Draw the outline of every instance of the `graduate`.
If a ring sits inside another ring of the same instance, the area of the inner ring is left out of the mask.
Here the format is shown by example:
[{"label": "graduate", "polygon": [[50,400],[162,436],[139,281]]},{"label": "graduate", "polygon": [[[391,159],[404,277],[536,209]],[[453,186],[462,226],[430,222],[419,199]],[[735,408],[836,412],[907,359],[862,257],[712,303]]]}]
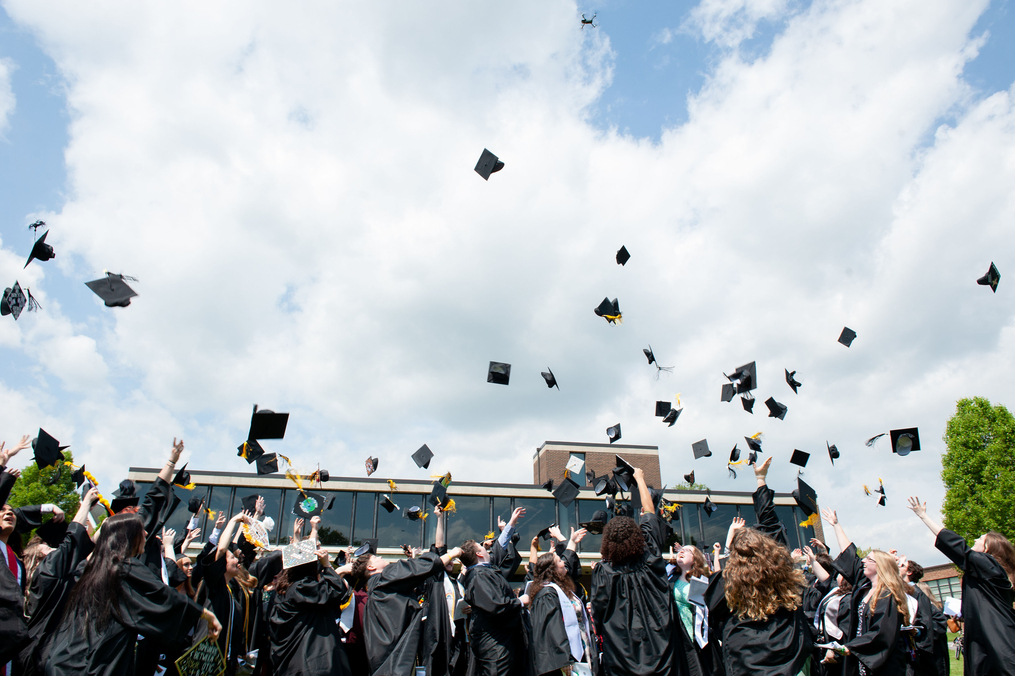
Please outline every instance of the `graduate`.
[{"label": "graduate", "polygon": [[134,644],[139,634],[155,639],[162,645],[177,647],[186,643],[188,636],[202,620],[207,626],[208,635],[217,638],[222,627],[214,614],[168,586],[136,558],[144,551],[145,535],[142,519],[136,514],[114,515],[104,521],[93,551],[69,597],[64,616],[52,640],[50,650],[44,661],[44,672],[49,676],[93,675],[114,676],[133,674]]},{"label": "graduate", "polygon": [[[449,560],[447,564],[424,583],[424,594],[429,605],[426,621],[424,625],[421,661],[429,676],[463,676],[467,673],[470,653],[466,626],[465,597],[464,586],[453,576],[454,560]],[[445,536],[447,516],[439,507],[435,507],[433,516],[437,519],[434,545],[431,551],[442,557],[447,552]]]},{"label": "graduate", "polygon": [[711,570],[703,552],[693,545],[686,545],[676,550],[672,583],[674,596],[682,629],[683,639],[689,674],[693,676],[703,676],[712,673],[712,648],[708,643],[708,629],[707,610],[702,606],[691,602],[689,598],[690,582],[691,578],[709,578]]},{"label": "graduate", "polygon": [[573,676],[591,676],[599,671],[598,651],[588,612],[569,574],[564,561],[555,551],[540,555],[534,566],[532,583],[528,591],[530,596],[529,613],[531,628],[531,635],[529,647],[534,673],[540,676],[544,674],[558,674],[569,669]]},{"label": "graduate", "polygon": [[[429,607],[420,603],[424,583],[433,576],[443,571],[450,562],[461,554],[461,548],[456,548],[442,555],[427,551],[419,557],[390,562],[369,551],[357,558],[352,568],[354,576],[366,579],[367,600],[363,615],[364,642],[372,674],[389,675],[410,674],[420,652],[423,633],[422,616],[429,616]],[[442,612],[441,608],[434,608],[434,612]]]},{"label": "graduate", "polygon": [[1002,535],[993,531],[980,536],[970,548],[959,535],[943,527],[928,516],[925,503],[921,503],[917,497],[909,497],[909,507],[936,536],[935,546],[963,571],[962,584],[962,618],[964,622],[964,673],[968,676],[1009,676],[1015,674],[1015,611],[1012,604],[1015,600],[1015,547]]},{"label": "graduate", "polygon": [[592,571],[591,605],[596,628],[603,641],[602,660],[606,672],[614,676],[683,676],[687,673],[686,656],[680,632],[675,601],[667,579],[666,564],[661,555],[666,538],[667,524],[653,509],[653,500],[641,468],[634,468],[633,474],[641,502],[640,526],[631,517],[617,516],[608,522],[603,533],[601,549],[602,561]]}]

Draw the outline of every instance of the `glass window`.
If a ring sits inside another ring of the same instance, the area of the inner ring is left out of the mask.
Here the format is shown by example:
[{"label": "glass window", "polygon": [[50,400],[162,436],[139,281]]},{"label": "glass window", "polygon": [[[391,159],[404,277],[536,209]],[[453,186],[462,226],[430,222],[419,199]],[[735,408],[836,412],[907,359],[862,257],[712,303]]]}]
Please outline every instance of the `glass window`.
[{"label": "glass window", "polygon": [[527,550],[530,542],[540,531],[556,522],[556,509],[557,501],[552,498],[515,498],[515,507],[524,507],[526,511],[524,516],[518,521],[518,529],[520,537],[519,548]]},{"label": "glass window", "polygon": [[683,538],[681,541],[682,545],[702,546],[700,514],[700,505],[697,503],[683,503],[679,511],[680,515],[680,528]]},{"label": "glass window", "polygon": [[200,496],[205,489],[201,487],[196,487],[193,491],[179,490],[178,493],[181,501],[166,522],[165,527],[173,529],[176,534],[176,539],[182,538],[186,531],[186,527],[192,515],[188,509],[190,497],[195,496]]},{"label": "glass window", "polygon": [[744,519],[746,527],[753,527],[756,525],[757,521],[756,515],[754,509],[753,504],[748,504],[744,505],[738,505],[740,517]]},{"label": "glass window", "polygon": [[328,502],[333,498],[334,502],[330,510],[326,509],[321,516],[322,521],[320,526],[319,533],[321,544],[327,546],[345,546],[350,544],[352,519],[352,492],[321,492]]},{"label": "glass window", "polygon": [[809,545],[811,539],[815,537],[815,532],[813,526],[799,526],[799,524],[808,518],[799,507],[795,507],[794,512],[796,519],[797,528],[802,542],[801,546]]},{"label": "glass window", "polygon": [[[447,515],[447,531],[445,535],[446,545],[450,548],[456,547],[468,539],[473,539],[480,542],[491,529],[490,516],[490,498],[475,496],[461,496],[454,498],[456,511]],[[435,543],[435,536],[436,520],[427,525],[430,535],[427,543]]]},{"label": "glass window", "polygon": [[511,498],[503,497],[493,497],[493,515],[491,528],[496,529],[498,518],[503,519],[505,523],[509,521],[513,511]]},{"label": "glass window", "polygon": [[355,493],[355,521],[353,535],[353,545],[357,546],[361,545],[363,540],[369,538],[373,538],[373,532],[374,516],[376,497],[376,493],[360,492]]},{"label": "glass window", "polygon": [[718,509],[709,516],[705,514],[702,519],[703,532],[702,549],[710,554],[714,543],[724,547],[729,526],[737,515],[736,505],[722,504],[715,504]]},{"label": "glass window", "polygon": [[[567,507],[558,502],[558,517],[557,522],[561,532],[565,537],[569,537],[571,532],[570,529],[573,527],[576,531],[579,527],[579,522],[577,516],[577,499]],[[523,544],[520,541],[519,545]]]},{"label": "glass window", "polygon": [[788,548],[791,550],[800,547],[797,526],[798,520],[796,520],[793,507],[786,505],[779,505],[774,508],[780,521],[786,528]]},{"label": "glass window", "polygon": [[422,542],[422,522],[418,520],[410,520],[404,516],[405,511],[411,506],[422,506],[425,496],[399,493],[391,496],[393,501],[399,508],[389,513],[386,509],[380,509],[377,515],[377,535],[379,547],[398,547],[405,544],[415,547],[420,547]]},{"label": "glass window", "polygon": [[[599,499],[593,500],[576,500],[575,502],[578,506],[579,518],[580,522],[590,522],[595,512],[599,510],[604,510],[604,501]],[[601,547],[602,535],[587,534],[580,544],[580,552],[599,552]],[[611,515],[606,510],[607,522]]]},{"label": "glass window", "polygon": [[230,511],[232,496],[232,487],[218,486],[211,486],[211,495],[205,508],[210,510],[215,514],[210,518],[206,516],[203,520],[201,537],[201,541],[205,542],[210,535],[214,527],[215,522],[221,512],[225,513],[227,520],[230,516]]}]

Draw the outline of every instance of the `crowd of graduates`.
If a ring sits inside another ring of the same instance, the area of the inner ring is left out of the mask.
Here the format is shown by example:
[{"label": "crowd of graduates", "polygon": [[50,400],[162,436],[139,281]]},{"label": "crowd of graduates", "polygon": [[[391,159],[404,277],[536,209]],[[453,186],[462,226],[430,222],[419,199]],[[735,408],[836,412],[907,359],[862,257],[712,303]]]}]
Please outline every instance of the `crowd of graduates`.
[{"label": "crowd of graduates", "polygon": [[[373,542],[331,556],[318,543],[319,518],[296,523],[289,545],[273,550],[249,539],[264,523],[262,499],[231,517],[221,513],[201,552],[192,559],[185,553],[199,536],[194,518],[180,535],[163,528],[178,503],[171,486],[183,444],[175,441],[166,464],[142,499],[125,490],[97,529],[88,518],[99,494],[89,489],[72,520],[52,504],[13,509],[5,503],[20,473],[6,464],[24,444],[0,452],[0,536],[6,564],[0,572],[0,674],[113,675],[177,673],[176,661],[194,645],[215,642],[224,658],[226,674],[434,676],[571,674],[575,676],[948,675],[947,623],[963,622],[965,674],[1015,674],[1015,548],[999,533],[985,533],[970,548],[962,538],[934,522],[916,497],[909,506],[934,534],[936,547],[963,571],[961,613],[949,619],[928,587],[919,583],[923,568],[896,553],[873,551],[861,558],[833,509],[821,513],[835,532],[837,556],[816,539],[802,550],[790,551],[766,479],[772,458],[755,465],[754,526],[735,519],[723,547],[708,554],[691,545],[665,547],[672,533],[641,470],[634,468],[633,504],[638,513],[592,518],[602,530],[601,558],[584,587],[577,546],[588,531],[549,529],[551,547],[540,553],[540,537],[532,540],[527,566],[523,569],[516,529],[526,510],[517,508],[495,533],[448,547],[445,513],[437,509],[435,546],[396,560],[379,557]],[[54,524],[65,526],[53,548],[37,535],[22,547],[22,534]],[[510,584],[525,569],[525,587]]]}]

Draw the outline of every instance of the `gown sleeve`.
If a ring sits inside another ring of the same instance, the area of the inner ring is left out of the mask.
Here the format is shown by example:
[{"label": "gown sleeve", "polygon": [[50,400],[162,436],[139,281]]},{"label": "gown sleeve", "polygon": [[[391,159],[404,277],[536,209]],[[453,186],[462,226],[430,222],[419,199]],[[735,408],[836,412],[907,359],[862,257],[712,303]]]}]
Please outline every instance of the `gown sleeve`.
[{"label": "gown sleeve", "polygon": [[551,587],[544,587],[532,601],[529,609],[532,639],[530,644],[534,673],[538,675],[554,672],[568,666],[571,660],[570,647],[557,594]]},{"label": "gown sleeve", "polygon": [[287,593],[296,609],[310,611],[322,605],[334,605],[341,608],[348,603],[352,593],[345,581],[341,578],[330,568],[325,568],[321,574],[320,580],[314,580],[304,579],[297,582]]},{"label": "gown sleeve", "polygon": [[857,555],[855,543],[850,543],[850,545],[837,556],[834,562],[845,578],[855,589],[861,586],[862,582],[866,579],[863,572],[863,563]]},{"label": "gown sleeve", "polygon": [[9,497],[13,487],[16,482],[16,477],[6,470],[5,466],[0,473],[0,506],[5,505]]},{"label": "gown sleeve", "polygon": [[521,608],[521,601],[516,597],[508,584],[496,584],[494,576],[486,575],[476,575],[474,581],[468,586],[467,593],[469,604],[487,613],[496,615]]},{"label": "gown sleeve", "polygon": [[282,570],[282,554],[281,550],[276,550],[262,557],[254,562],[249,569],[249,573],[256,578],[260,587],[270,584],[274,579]]},{"label": "gown sleeve", "polygon": [[397,589],[413,588],[420,584],[433,575],[444,570],[440,557],[431,552],[427,552],[417,558],[400,560],[389,564],[378,577],[379,581],[374,584],[370,589],[398,588]]},{"label": "gown sleeve", "polygon": [[198,604],[166,585],[139,561],[131,560],[126,564],[121,581],[122,597],[119,606],[119,621],[133,632],[149,637],[157,637],[168,644],[179,646],[186,642],[188,634],[200,619],[203,609]]},{"label": "gown sleeve", "polygon": [[42,516],[41,505],[32,505],[14,509],[16,520],[15,533],[26,533],[33,529],[42,525]]},{"label": "gown sleeve", "polygon": [[500,543],[498,538],[494,543],[490,553],[490,563],[496,569],[508,580],[514,575],[522,561],[522,557],[518,552],[514,543],[509,539],[508,544],[504,547]]},{"label": "gown sleeve", "polygon": [[943,529],[938,534],[935,544],[936,548],[944,554],[958,567],[966,574],[979,579],[988,579],[1000,576],[1006,577],[1004,570],[996,560],[988,554],[974,551],[968,546],[963,538],[951,530]]},{"label": "gown sleeve", "polygon": [[895,648],[901,626],[901,619],[894,599],[887,591],[877,602],[875,611],[869,618],[867,630],[859,636],[844,644],[849,650],[851,655],[857,658],[870,671],[876,671],[889,661]]},{"label": "gown sleeve", "polygon": [[788,548],[788,542],[785,528],[780,521],[776,513],[774,501],[774,491],[766,485],[757,488],[752,497],[757,518],[755,529],[773,538],[783,546]]},{"label": "gown sleeve", "polygon": [[47,592],[62,581],[68,580],[76,568],[91,552],[94,546],[85,529],[80,523],[71,522],[61,544],[41,561],[30,584],[26,614],[31,617],[41,610],[40,605],[48,596]]}]

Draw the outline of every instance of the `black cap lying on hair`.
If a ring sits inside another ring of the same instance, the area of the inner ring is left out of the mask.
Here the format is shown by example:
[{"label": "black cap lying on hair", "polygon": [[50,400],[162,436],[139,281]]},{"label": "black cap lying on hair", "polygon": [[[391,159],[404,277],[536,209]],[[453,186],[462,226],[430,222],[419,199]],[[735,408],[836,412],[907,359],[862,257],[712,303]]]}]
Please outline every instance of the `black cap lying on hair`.
[{"label": "black cap lying on hair", "polygon": [[1000,275],[998,270],[993,262],[991,262],[988,272],[977,280],[977,284],[990,286],[993,292],[996,293],[996,289],[999,283]]},{"label": "black cap lying on hair", "polygon": [[788,409],[785,405],[778,402],[771,396],[765,403],[769,410],[769,417],[774,417],[783,420],[788,410]]},{"label": "black cap lying on hair", "polygon": [[655,414],[656,417],[661,417],[665,416],[669,413],[672,408],[672,404],[668,401],[656,401]]},{"label": "black cap lying on hair", "polygon": [[44,430],[40,428],[37,438],[32,440],[32,446],[36,463],[39,469],[56,465],[58,462],[62,462],[64,459],[59,442]]},{"label": "black cap lying on hair", "polygon": [[374,537],[369,539],[364,539],[359,547],[354,551],[353,555],[358,558],[358,557],[368,553],[376,555],[377,551],[378,540]]},{"label": "black cap lying on hair", "polygon": [[36,259],[40,261],[47,261],[55,257],[55,252],[52,246],[46,243],[46,239],[50,230],[47,230],[34,244],[29,257],[24,267],[26,268],[32,261]]},{"label": "black cap lying on hair", "polygon": [[372,475],[377,469],[379,465],[379,459],[371,456],[366,459],[365,464],[366,471],[368,476]]},{"label": "black cap lying on hair", "polygon": [[197,514],[201,511],[201,507],[204,501],[204,496],[194,496],[189,499],[188,504],[188,511],[193,514]]},{"label": "black cap lying on hair", "polygon": [[491,174],[500,171],[506,165],[495,155],[487,149],[484,149],[474,170],[487,181]]},{"label": "black cap lying on hair", "polygon": [[703,439],[692,444],[692,449],[695,459],[699,459],[705,457],[711,457],[711,452],[709,449],[707,439]]},{"label": "black cap lying on hair", "polygon": [[547,372],[541,372],[541,375],[544,379],[546,383],[548,388],[557,387],[558,391],[560,389],[558,384],[552,371],[548,368]]},{"label": "black cap lying on hair", "polygon": [[798,393],[798,389],[802,384],[795,379],[795,375],[796,371],[791,372],[787,369],[783,369],[785,370],[785,378],[788,385],[793,389],[794,393]]},{"label": "black cap lying on hair", "polygon": [[901,456],[907,456],[910,452],[920,450],[920,445],[918,427],[895,430],[891,430],[890,434],[893,452]]},{"label": "black cap lying on hair", "polygon": [[238,452],[238,456],[244,458],[249,464],[252,463],[265,454],[265,452],[257,440],[247,440],[237,447]]},{"label": "black cap lying on hair", "polygon": [[791,464],[797,465],[801,467],[805,467],[809,459],[810,455],[809,453],[796,449],[794,449],[790,461]]},{"label": "black cap lying on hair", "polygon": [[508,385],[510,378],[511,364],[492,361],[489,362],[487,382],[497,384]]},{"label": "black cap lying on hair", "polygon": [[19,282],[16,281],[13,287],[6,288],[0,298],[0,315],[5,316],[11,313],[16,321],[17,320],[27,304],[27,298],[21,288]]},{"label": "black cap lying on hair", "polygon": [[624,266],[631,256],[625,246],[621,245],[623,246],[617,251],[616,256],[616,260],[617,264]]},{"label": "black cap lying on hair", "polygon": [[858,335],[851,329],[847,327],[844,327],[837,341],[847,347],[850,347],[853,341]]},{"label": "black cap lying on hair", "polygon": [[614,443],[622,438],[621,429],[620,423],[617,424],[608,428],[607,428],[606,432],[609,439],[609,443]]},{"label": "black cap lying on hair", "polygon": [[663,423],[667,423],[671,427],[673,426],[679,417],[683,409],[671,409],[662,420]]},{"label": "black cap lying on hair", "polygon": [[124,280],[124,276],[107,272],[105,277],[84,283],[90,289],[103,301],[106,307],[126,307],[130,305],[132,298],[138,295]]},{"label": "black cap lying on hair", "polygon": [[580,493],[580,489],[578,485],[569,478],[565,478],[553,491],[554,496],[564,507],[568,507],[577,498]]},{"label": "black cap lying on hair", "polygon": [[802,511],[808,516],[816,513],[818,508],[817,501],[817,495],[814,489],[805,482],[798,476],[797,480],[798,486],[791,494]]},{"label": "black cap lying on hair", "polygon": [[425,469],[429,467],[430,462],[434,456],[433,452],[429,448],[425,443],[415,452],[411,456],[417,467]]},{"label": "black cap lying on hair", "polygon": [[832,464],[834,467],[834,460],[840,458],[840,453],[835,445],[829,445],[826,440],[826,445],[828,452],[829,457]]},{"label": "black cap lying on hair", "polygon": [[255,403],[248,434],[248,440],[279,439],[284,438],[289,417],[289,413],[279,413],[266,409],[259,409]]},{"label": "black cap lying on hair", "polygon": [[258,475],[263,475],[275,473],[279,471],[277,455],[274,453],[260,455],[256,461],[256,470]]}]

